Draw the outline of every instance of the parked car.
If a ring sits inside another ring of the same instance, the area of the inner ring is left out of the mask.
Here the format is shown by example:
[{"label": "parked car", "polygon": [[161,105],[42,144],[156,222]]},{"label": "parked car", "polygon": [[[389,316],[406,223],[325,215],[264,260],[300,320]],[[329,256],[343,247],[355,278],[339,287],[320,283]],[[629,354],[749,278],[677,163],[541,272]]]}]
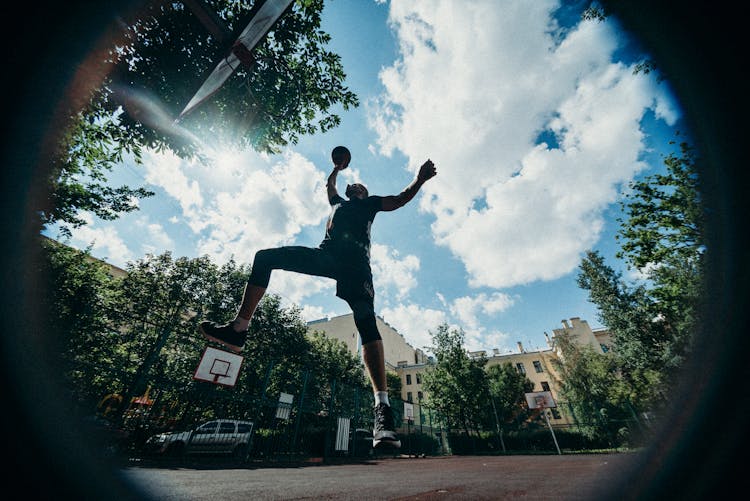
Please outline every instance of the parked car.
[{"label": "parked car", "polygon": [[146,443],[146,450],[153,453],[173,455],[194,454],[232,454],[239,459],[245,459],[249,452],[254,422],[237,420],[220,419],[204,423],[192,430],[181,432],[160,433],[149,438]]}]

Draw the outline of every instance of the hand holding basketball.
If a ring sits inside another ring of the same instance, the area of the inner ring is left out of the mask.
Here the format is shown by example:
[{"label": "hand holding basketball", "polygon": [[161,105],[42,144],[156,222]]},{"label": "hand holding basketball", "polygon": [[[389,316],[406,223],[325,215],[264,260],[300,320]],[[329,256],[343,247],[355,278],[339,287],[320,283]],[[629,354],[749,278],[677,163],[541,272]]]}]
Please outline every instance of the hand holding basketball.
[{"label": "hand holding basketball", "polygon": [[337,170],[342,170],[347,168],[351,160],[351,156],[350,152],[346,147],[342,146],[338,146],[333,149],[331,156],[334,165]]}]

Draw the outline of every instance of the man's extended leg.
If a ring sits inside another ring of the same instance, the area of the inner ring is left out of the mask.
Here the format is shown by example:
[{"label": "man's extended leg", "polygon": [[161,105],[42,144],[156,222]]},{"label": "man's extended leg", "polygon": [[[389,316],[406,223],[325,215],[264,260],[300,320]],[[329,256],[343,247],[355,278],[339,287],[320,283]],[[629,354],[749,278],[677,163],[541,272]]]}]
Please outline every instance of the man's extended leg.
[{"label": "man's extended leg", "polygon": [[383,344],[382,339],[373,341],[362,345],[364,363],[366,368],[375,394],[382,392],[387,393],[387,378],[385,368]]},{"label": "man's extended leg", "polygon": [[244,331],[248,329],[250,322],[259,303],[266,291],[266,287],[255,285],[249,282],[246,285],[241,303],[235,318],[232,323],[236,331]]},{"label": "man's extended leg", "polygon": [[266,290],[270,280],[271,272],[275,269],[282,269],[312,275],[330,277],[333,262],[329,256],[318,249],[296,246],[288,246],[272,249],[267,249],[257,252],[255,256],[250,277],[244,291],[242,301],[234,320],[226,324],[218,325],[214,322],[204,321],[199,324],[199,330],[203,336],[212,341],[220,343],[236,353],[241,351],[246,339],[248,327],[256,309]]},{"label": "man's extended leg", "polygon": [[383,344],[378,330],[374,313],[371,306],[361,302],[351,304],[354,315],[354,320],[362,340],[363,356],[364,363],[372,386],[375,398],[373,438],[374,447],[390,446],[397,448],[401,446],[395,431],[395,424],[387,393],[387,380]]}]

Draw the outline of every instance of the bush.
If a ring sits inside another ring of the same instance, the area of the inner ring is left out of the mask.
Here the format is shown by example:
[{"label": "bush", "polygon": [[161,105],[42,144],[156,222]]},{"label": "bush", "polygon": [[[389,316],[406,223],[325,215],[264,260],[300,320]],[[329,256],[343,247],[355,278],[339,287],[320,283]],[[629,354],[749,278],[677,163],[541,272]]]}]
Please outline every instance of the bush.
[{"label": "bush", "polygon": [[436,455],[440,453],[440,444],[436,437],[427,433],[411,432],[413,433],[402,434],[400,435],[401,443],[401,452],[409,454],[415,454]]}]

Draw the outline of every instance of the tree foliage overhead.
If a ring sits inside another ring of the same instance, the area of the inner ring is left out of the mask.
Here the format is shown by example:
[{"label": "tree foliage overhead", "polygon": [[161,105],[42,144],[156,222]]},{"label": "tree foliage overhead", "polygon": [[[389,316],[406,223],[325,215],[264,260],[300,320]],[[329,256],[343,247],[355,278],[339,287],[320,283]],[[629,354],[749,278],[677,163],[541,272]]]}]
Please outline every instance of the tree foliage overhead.
[{"label": "tree foliage overhead", "polygon": [[302,135],[326,131],[341,124],[338,110],[358,106],[358,98],[344,85],[345,75],[340,57],[326,48],[331,36],[320,28],[324,0],[297,0],[253,51],[254,62],[250,67],[241,66],[214,95],[175,126],[174,121],[220,59],[229,53],[232,43],[249,21],[253,8],[261,1],[206,0],[205,4],[212,10],[231,33],[227,41],[220,41],[213,37],[194,13],[181,2],[146,2],[136,11],[123,14],[119,30],[109,40],[110,45],[89,57],[100,59],[91,63],[91,81],[103,80],[80,99],[70,101],[67,127],[59,132],[57,149],[49,169],[47,198],[38,209],[42,225],[60,224],[62,233],[70,234],[70,228],[86,224],[85,211],[109,221],[138,208],[138,200],[154,194],[147,189],[127,186],[113,187],[108,184],[109,172],[124,161],[140,164],[144,150],[170,150],[181,156],[201,155],[201,145],[231,148],[251,147],[260,152],[276,152],[286,145],[295,144]]},{"label": "tree foliage overhead", "polygon": [[151,197],[154,193],[146,189],[125,186],[115,187],[109,185],[107,178],[113,167],[123,161],[125,153],[133,153],[135,161],[140,162],[141,147],[130,143],[125,130],[119,126],[117,118],[113,116],[102,116],[98,118],[77,110],[72,118],[70,127],[61,133],[58,145],[49,168],[46,181],[47,197],[38,208],[42,225],[61,224],[61,232],[70,237],[70,227],[78,227],[87,224],[82,212],[88,212],[105,220],[115,220],[121,215],[138,209],[138,199]]},{"label": "tree foliage overhead", "polygon": [[[332,109],[338,104],[345,110],[358,105],[357,96],[344,86],[345,76],[340,57],[325,48],[331,37],[320,28],[324,0],[299,0],[277,22],[269,33],[252,52],[254,61],[250,67],[240,66],[233,76],[208,100],[182,120],[181,125],[203,141],[229,140],[242,146],[250,146],[259,151],[274,152],[289,143],[296,143],[301,135],[327,131],[340,123],[340,118]],[[94,113],[112,114],[123,103],[126,113],[119,118],[135,143],[153,148],[167,147],[179,152],[190,152],[195,145],[186,143],[167,128],[149,126],[142,103],[144,98],[163,109],[170,117],[177,117],[220,59],[231,51],[231,44],[248,23],[258,0],[252,3],[228,0],[206,0],[207,7],[213,10],[232,33],[230,44],[215,39],[201,23],[196,15],[181,2],[155,2],[148,5],[129,24],[124,34],[122,46],[112,53],[115,70],[108,86],[95,104]]]}]

